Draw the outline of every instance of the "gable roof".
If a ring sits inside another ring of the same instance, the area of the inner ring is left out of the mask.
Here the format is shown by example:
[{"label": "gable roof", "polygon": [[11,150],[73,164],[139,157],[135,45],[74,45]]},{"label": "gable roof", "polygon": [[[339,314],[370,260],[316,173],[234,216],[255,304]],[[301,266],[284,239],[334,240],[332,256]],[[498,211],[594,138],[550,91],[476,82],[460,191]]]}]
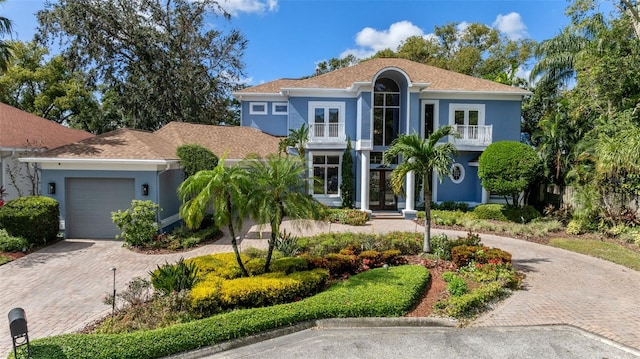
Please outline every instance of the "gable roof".
[{"label": "gable roof", "polygon": [[0,102],[0,147],[5,148],[44,148],[49,149],[73,142],[92,137],[94,135],[88,132],[66,127],[46,119],[21,110],[12,106]]},{"label": "gable roof", "polygon": [[180,122],[171,122],[155,132],[127,129],[120,129],[53,149],[33,156],[39,158],[99,160],[161,160],[174,162],[179,160],[176,151],[179,146],[187,144],[198,144],[209,149],[215,154],[220,157],[228,150],[228,159],[241,159],[252,153],[258,154],[263,157],[269,154],[278,152],[279,137],[272,136],[253,128],[234,126],[219,126],[196,124]]},{"label": "gable roof", "polygon": [[400,69],[406,73],[412,83],[429,84],[424,91],[429,92],[433,91],[454,92],[493,92],[525,95],[530,93],[526,90],[462,74],[432,66],[400,58],[376,58],[364,61],[352,66],[340,69],[317,76],[304,79],[282,79],[269,82],[235,92],[240,95],[245,94],[276,94],[287,88],[345,89],[350,88],[357,83],[372,83],[376,75],[383,69],[392,68]]}]

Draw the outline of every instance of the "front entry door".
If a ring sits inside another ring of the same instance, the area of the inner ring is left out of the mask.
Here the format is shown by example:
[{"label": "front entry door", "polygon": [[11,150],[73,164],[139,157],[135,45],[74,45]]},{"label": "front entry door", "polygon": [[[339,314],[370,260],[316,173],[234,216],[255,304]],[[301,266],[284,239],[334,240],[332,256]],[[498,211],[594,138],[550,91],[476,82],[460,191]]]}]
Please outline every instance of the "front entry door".
[{"label": "front entry door", "polygon": [[391,170],[370,170],[369,200],[369,210],[397,210],[397,198],[392,189],[391,184]]}]

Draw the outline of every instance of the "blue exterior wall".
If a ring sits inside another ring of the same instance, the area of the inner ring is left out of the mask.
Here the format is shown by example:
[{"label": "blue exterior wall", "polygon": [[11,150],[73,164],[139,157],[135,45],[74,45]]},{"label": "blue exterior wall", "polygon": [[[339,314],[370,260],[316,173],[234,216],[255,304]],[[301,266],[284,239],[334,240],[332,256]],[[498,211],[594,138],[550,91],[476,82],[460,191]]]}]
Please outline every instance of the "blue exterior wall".
[{"label": "blue exterior wall", "polygon": [[182,169],[176,169],[163,172],[157,176],[159,184],[159,191],[158,195],[160,208],[162,208],[160,215],[160,219],[164,219],[176,214],[179,213],[179,208],[181,204],[177,194],[177,189],[184,179],[184,173]]},{"label": "blue exterior wall", "polygon": [[[272,106],[273,102],[267,102],[267,115],[251,115],[249,107],[251,102],[264,102],[262,101],[243,101],[241,108],[241,126],[247,126],[256,128],[266,133],[276,136],[287,136],[289,133],[288,128],[288,115],[272,115]],[[289,104],[289,114],[291,114],[291,104]],[[301,126],[294,126],[290,128],[297,128]],[[279,102],[287,102],[285,101],[276,101]]]},{"label": "blue exterior wall", "polygon": [[372,118],[372,92],[362,92],[360,96],[362,100],[361,102],[362,106],[361,111],[362,121],[361,138],[355,138],[355,135],[353,138],[357,140],[372,140],[371,136],[372,130],[371,118]]},{"label": "blue exterior wall", "polygon": [[464,168],[465,174],[462,182],[458,184],[453,183],[448,176],[444,177],[442,182],[437,184],[437,202],[449,201],[462,202],[471,202],[480,203],[482,199],[482,191],[481,182],[477,175],[478,166],[470,166],[469,162],[478,158],[479,152],[459,152],[454,159],[454,163],[460,163]]},{"label": "blue exterior wall", "polygon": [[449,108],[451,103],[460,104],[485,104],[485,125],[493,125],[493,142],[506,140],[519,141],[521,130],[521,101],[480,100],[439,100],[439,125],[444,126],[449,124]]}]

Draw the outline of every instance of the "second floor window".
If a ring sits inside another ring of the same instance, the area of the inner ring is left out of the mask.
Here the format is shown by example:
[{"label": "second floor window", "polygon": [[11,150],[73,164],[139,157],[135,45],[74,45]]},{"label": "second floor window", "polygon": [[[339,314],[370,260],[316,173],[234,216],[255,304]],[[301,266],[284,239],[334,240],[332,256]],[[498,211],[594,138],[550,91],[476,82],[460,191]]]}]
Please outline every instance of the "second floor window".
[{"label": "second floor window", "polygon": [[392,141],[398,136],[400,119],[400,91],[396,82],[390,79],[383,78],[376,81],[374,92],[373,121],[373,144],[376,146],[390,146]]}]

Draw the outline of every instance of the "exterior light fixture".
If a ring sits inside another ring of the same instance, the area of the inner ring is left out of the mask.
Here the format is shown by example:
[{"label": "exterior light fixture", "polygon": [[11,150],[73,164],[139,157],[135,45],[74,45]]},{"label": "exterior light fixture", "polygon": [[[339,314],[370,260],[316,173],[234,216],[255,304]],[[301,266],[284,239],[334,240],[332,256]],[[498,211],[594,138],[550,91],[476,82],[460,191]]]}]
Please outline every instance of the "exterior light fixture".
[{"label": "exterior light fixture", "polygon": [[147,184],[143,184],[142,187],[142,195],[144,196],[148,196],[149,194],[149,185]]},{"label": "exterior light fixture", "polygon": [[56,183],[54,182],[49,182],[48,185],[48,194],[55,194],[56,192]]}]

